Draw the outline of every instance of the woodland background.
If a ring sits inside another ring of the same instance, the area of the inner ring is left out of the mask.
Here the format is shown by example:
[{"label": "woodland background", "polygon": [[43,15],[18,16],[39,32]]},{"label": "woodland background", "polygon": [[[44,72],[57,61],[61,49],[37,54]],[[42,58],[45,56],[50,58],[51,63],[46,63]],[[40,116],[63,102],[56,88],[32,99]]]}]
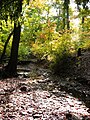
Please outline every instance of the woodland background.
[{"label": "woodland background", "polygon": [[77,52],[79,48],[83,50],[89,49],[90,47],[89,35],[90,33],[90,27],[89,23],[90,21],[90,17],[89,0],[77,0],[73,1],[67,0],[33,0],[35,1],[23,0],[18,1],[16,0],[9,0],[7,1],[7,2],[4,0],[0,1],[0,48],[1,62],[4,60],[8,63],[6,68],[5,69],[6,73],[11,75],[11,76],[16,74],[18,60],[29,60],[32,53],[35,56],[40,60],[40,59],[44,59],[52,63],[48,66],[52,69],[57,72],[64,68],[62,67],[56,67],[59,66],[67,66],[67,68],[64,69],[68,68],[68,64],[72,64],[72,60],[71,60],[73,56],[77,56]]}]

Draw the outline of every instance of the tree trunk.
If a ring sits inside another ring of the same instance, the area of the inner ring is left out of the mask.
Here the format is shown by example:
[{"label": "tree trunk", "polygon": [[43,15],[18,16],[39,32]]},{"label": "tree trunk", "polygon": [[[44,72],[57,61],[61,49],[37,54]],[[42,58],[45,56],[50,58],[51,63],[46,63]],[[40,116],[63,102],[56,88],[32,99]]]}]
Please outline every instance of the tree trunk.
[{"label": "tree trunk", "polygon": [[64,0],[63,7],[63,29],[65,29],[65,0]]},{"label": "tree trunk", "polygon": [[61,12],[60,14],[60,10],[59,8],[59,12],[57,20],[57,25],[56,30],[57,32],[60,31],[60,18]]},{"label": "tree trunk", "polygon": [[[84,24],[85,15],[82,15],[82,24]],[[83,2],[83,10],[86,10],[86,6],[85,8],[86,4],[86,3]]]},{"label": "tree trunk", "polygon": [[9,35],[5,43],[3,52],[2,53],[0,60],[1,63],[3,59],[5,54],[7,45],[10,39],[13,34],[14,30],[9,34]]},{"label": "tree trunk", "polygon": [[64,28],[70,29],[69,14],[69,2],[71,1],[67,0],[64,0],[63,7],[63,29],[66,29]]},{"label": "tree trunk", "polygon": [[66,0],[66,12],[67,14],[66,19],[67,29],[69,30],[70,29],[70,25],[69,16],[69,0]]},{"label": "tree trunk", "polygon": [[19,22],[17,26],[15,22],[14,24],[14,32],[12,44],[11,52],[10,59],[8,65],[7,65],[5,70],[7,75],[9,76],[13,76],[17,74],[17,65],[18,53],[19,43],[20,39],[21,27],[20,23]]}]

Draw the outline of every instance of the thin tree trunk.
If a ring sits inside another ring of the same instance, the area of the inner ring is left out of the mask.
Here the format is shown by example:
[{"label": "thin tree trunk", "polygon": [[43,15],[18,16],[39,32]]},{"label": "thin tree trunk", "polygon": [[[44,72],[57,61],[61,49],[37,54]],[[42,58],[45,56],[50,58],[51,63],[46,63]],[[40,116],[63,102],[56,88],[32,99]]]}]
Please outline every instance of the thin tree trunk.
[{"label": "thin tree trunk", "polygon": [[66,0],[66,11],[67,15],[66,19],[67,27],[68,31],[70,29],[70,25],[69,16],[69,0]]},{"label": "thin tree trunk", "polygon": [[65,5],[65,0],[64,0],[63,7],[63,29],[65,29],[65,8],[66,10]]},{"label": "thin tree trunk", "polygon": [[[85,15],[83,16],[82,17],[82,24],[84,24]],[[83,8],[85,11],[86,7],[85,9],[86,3],[83,3]]]},{"label": "thin tree trunk", "polygon": [[59,12],[57,20],[57,26],[56,31],[60,31],[60,13],[61,15],[60,10],[59,8]]},{"label": "thin tree trunk", "polygon": [[7,45],[10,39],[14,32],[14,29],[9,35],[5,43],[4,47],[0,60],[1,63],[3,59],[5,54]]},{"label": "thin tree trunk", "polygon": [[8,65],[7,65],[5,70],[8,76],[13,76],[17,74],[17,65],[18,53],[19,43],[20,39],[21,27],[20,23],[19,22],[17,26],[15,22],[14,24],[14,32],[12,45],[10,59]]},{"label": "thin tree trunk", "polygon": [[69,2],[71,1],[67,0],[64,0],[63,7],[64,5],[63,10],[63,29],[68,28],[66,29],[70,29],[69,14]]}]

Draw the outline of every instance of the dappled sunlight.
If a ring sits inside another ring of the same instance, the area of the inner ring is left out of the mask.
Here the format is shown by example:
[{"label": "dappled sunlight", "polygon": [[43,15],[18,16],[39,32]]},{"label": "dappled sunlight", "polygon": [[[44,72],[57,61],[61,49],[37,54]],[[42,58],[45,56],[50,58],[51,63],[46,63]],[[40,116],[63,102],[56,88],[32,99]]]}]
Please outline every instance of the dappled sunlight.
[{"label": "dappled sunlight", "polygon": [[[24,67],[32,70],[32,74],[29,73],[29,76],[25,78],[22,78],[26,76],[22,76],[18,78],[12,78],[4,79],[0,81],[0,104],[1,102],[0,109],[0,116],[1,120],[4,120],[4,118],[12,120],[23,120],[21,119],[28,120],[35,120],[33,119],[40,120],[63,120],[67,120],[70,118],[76,120],[81,120],[84,118],[90,118],[89,108],[85,106],[85,105],[84,101],[81,100],[78,95],[78,91],[76,92],[77,96],[75,97],[73,97],[75,92],[73,86],[77,86],[75,90],[77,90],[78,89],[78,84],[73,81],[69,81],[69,78],[65,78],[67,79],[65,80],[57,76],[52,75],[50,70],[43,68],[42,64],[41,66],[40,64],[39,67],[35,64],[36,65],[33,64],[29,65],[25,65]],[[79,85],[79,86],[83,87],[80,84]],[[81,88],[84,89],[84,88],[85,87]],[[66,88],[67,86],[67,90]]]},{"label": "dappled sunlight", "polygon": [[0,0],[0,120],[90,120],[90,15],[89,0],[42,0],[6,0]]},{"label": "dappled sunlight", "polygon": [[[17,92],[12,95],[10,95],[10,103],[8,103],[9,107],[13,108],[15,111],[13,113],[13,117],[15,113],[15,115],[17,119],[33,119],[33,118],[38,120],[40,119],[44,120],[43,119],[51,120],[52,118],[52,120],[65,119],[66,117],[67,112],[69,111],[72,116],[75,117],[80,120],[83,117],[81,116],[86,116],[90,114],[86,111],[89,110],[85,107],[86,106],[82,104],[82,102],[75,98],[66,94],[63,92],[62,92],[60,97],[57,97],[53,94],[52,96],[48,91],[44,91],[38,90],[37,91],[33,91],[29,92],[26,94],[24,92],[24,94],[20,92]],[[11,113],[9,112],[6,114],[8,115]],[[62,95],[66,95],[64,96],[62,98]],[[18,112],[15,112],[16,111]]]}]

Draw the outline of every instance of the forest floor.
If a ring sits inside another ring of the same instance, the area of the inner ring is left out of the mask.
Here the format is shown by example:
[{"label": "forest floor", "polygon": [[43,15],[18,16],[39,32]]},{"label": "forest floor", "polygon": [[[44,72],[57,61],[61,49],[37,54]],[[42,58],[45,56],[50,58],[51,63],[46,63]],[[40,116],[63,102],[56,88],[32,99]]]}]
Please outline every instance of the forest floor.
[{"label": "forest floor", "polygon": [[13,78],[1,79],[0,82],[0,120],[90,120],[90,52],[85,52],[80,58],[81,63],[78,67],[76,76],[64,77],[54,75],[54,74],[42,64],[30,63],[27,65],[18,65],[18,71],[22,70],[24,72],[19,72],[19,76],[17,78]]}]

